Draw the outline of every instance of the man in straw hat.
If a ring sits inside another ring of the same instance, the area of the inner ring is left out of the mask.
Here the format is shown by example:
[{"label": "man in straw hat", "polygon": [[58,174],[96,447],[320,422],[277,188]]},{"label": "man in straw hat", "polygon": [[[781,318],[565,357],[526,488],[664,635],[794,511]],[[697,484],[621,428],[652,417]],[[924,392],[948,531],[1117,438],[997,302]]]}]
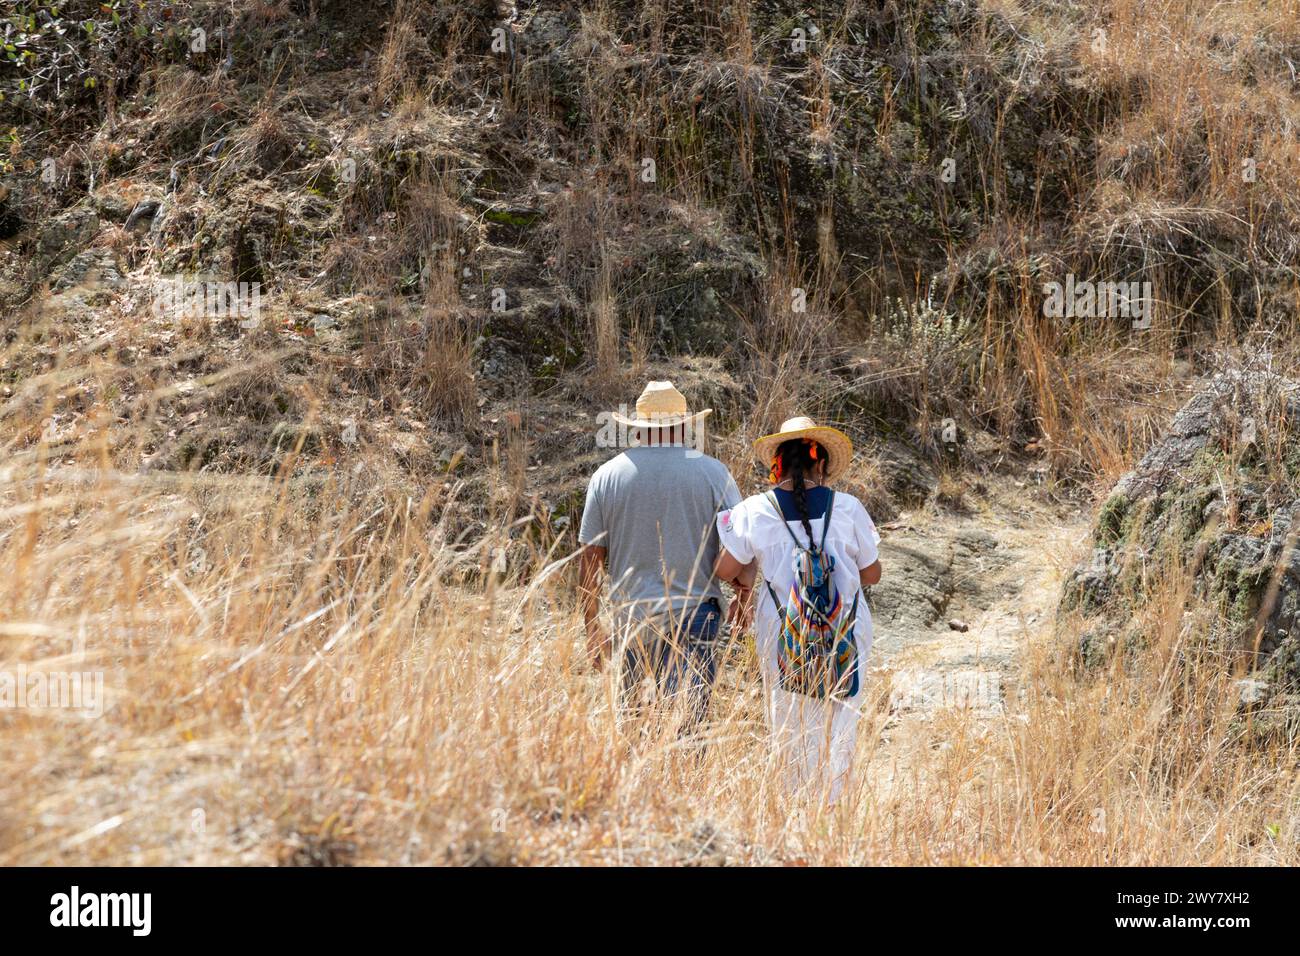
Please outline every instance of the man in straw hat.
[{"label": "man in straw hat", "polygon": [[582,545],[581,597],[589,650],[597,668],[614,649],[615,640],[602,628],[599,615],[602,571],[608,566],[618,648],[621,657],[624,703],[635,713],[643,679],[651,676],[658,696],[687,695],[689,730],[704,716],[715,676],[717,642],[724,613],[724,593],[711,572],[719,554],[715,515],[741,501],[736,483],[724,465],[699,451],[702,423],[712,409],[691,413],[683,395],[668,381],[651,381],[637,400],[635,417],[612,412],[606,415],[628,439],[615,442],[626,449],[599,468],[590,480],[579,535]]}]

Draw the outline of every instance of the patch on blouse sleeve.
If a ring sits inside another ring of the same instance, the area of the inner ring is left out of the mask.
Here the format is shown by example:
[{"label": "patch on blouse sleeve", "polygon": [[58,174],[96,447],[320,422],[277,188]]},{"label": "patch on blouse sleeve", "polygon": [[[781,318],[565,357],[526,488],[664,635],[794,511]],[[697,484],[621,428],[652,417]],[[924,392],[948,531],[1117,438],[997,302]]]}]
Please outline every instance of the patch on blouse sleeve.
[{"label": "patch on blouse sleeve", "polygon": [[720,513],[720,527],[724,530],[731,530],[732,518],[732,509],[728,509]]}]

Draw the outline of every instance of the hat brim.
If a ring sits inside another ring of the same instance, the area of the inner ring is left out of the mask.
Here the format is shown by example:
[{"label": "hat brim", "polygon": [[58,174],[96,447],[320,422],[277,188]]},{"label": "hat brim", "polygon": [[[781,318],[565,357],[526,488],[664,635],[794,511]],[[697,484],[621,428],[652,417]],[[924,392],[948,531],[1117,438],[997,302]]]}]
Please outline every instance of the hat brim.
[{"label": "hat brim", "polygon": [[754,450],[761,463],[765,466],[769,465],[778,447],[785,442],[793,439],[810,438],[824,447],[828,455],[825,476],[827,480],[835,478],[847,469],[852,459],[853,451],[852,441],[844,432],[829,426],[815,426],[809,428],[786,431],[765,436],[754,441]]},{"label": "hat brim", "polygon": [[676,416],[664,416],[651,419],[628,418],[616,412],[610,413],[614,421],[626,427],[641,428],[657,428],[672,427],[690,422],[701,421],[712,413],[713,409],[705,409],[699,412]]}]

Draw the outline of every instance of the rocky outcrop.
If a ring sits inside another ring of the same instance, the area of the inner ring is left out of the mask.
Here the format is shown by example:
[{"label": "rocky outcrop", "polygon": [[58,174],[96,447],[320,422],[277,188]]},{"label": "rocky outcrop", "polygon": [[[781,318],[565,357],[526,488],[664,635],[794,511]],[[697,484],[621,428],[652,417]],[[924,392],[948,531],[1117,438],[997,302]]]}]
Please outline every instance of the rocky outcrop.
[{"label": "rocky outcrop", "polygon": [[1213,611],[1210,639],[1229,661],[1242,661],[1258,669],[1268,691],[1251,695],[1254,702],[1270,699],[1289,708],[1300,688],[1300,495],[1300,385],[1262,369],[1228,371],[1215,376],[1182,407],[1161,437],[1134,468],[1119,481],[1099,512],[1091,556],[1068,577],[1059,610],[1083,621],[1078,650],[1090,666],[1105,661],[1116,648],[1141,648],[1147,637],[1136,615],[1155,584],[1179,572],[1194,575],[1192,594]]}]

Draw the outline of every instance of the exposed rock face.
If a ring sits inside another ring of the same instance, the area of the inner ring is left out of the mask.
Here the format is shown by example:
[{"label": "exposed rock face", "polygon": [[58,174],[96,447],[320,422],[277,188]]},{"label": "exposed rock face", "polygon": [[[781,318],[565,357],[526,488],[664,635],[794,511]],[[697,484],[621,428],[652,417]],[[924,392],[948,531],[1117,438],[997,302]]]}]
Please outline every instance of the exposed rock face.
[{"label": "exposed rock face", "polygon": [[55,266],[69,261],[86,248],[99,230],[100,222],[90,203],[84,202],[40,224],[36,242],[36,258],[42,272],[47,273]]},{"label": "exposed rock face", "polygon": [[949,612],[954,608],[964,608],[963,613],[987,609],[992,602],[1014,590],[996,574],[1008,565],[1011,559],[993,535],[976,527],[958,526],[947,533],[935,530],[922,534],[906,529],[887,538],[881,545],[882,562],[889,570],[882,583],[872,589],[870,599],[873,616],[887,633],[890,645],[903,645],[928,637],[935,627],[946,628]]},{"label": "exposed rock face", "polygon": [[1166,433],[1116,486],[1099,513],[1092,558],[1076,569],[1066,581],[1060,611],[1080,611],[1087,623],[1079,644],[1085,663],[1098,664],[1115,646],[1141,646],[1146,636],[1132,624],[1132,614],[1143,602],[1147,587],[1180,566],[1195,575],[1195,592],[1217,612],[1212,638],[1226,650],[1252,654],[1274,697],[1289,699],[1300,689],[1300,499],[1300,385],[1267,372],[1239,370],[1218,374],[1175,415]]}]

